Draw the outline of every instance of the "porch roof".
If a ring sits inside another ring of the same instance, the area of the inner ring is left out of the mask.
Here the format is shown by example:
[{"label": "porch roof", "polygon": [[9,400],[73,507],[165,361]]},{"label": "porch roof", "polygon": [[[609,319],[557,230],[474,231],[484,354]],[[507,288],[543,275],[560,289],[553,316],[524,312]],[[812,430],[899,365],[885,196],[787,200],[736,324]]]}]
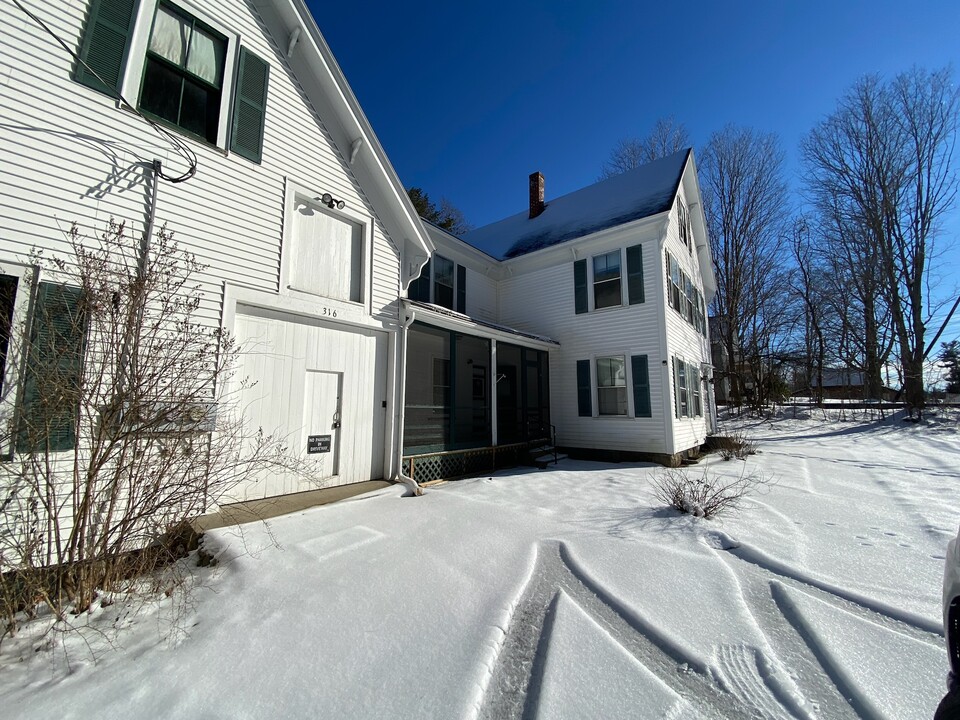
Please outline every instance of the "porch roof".
[{"label": "porch roof", "polygon": [[544,345],[560,347],[560,343],[552,338],[519,330],[503,325],[479,319],[434,304],[403,298],[403,306],[414,311],[417,319],[427,322],[433,322],[441,326],[445,326],[449,329],[461,330],[485,337],[517,341],[522,339],[526,345]]}]

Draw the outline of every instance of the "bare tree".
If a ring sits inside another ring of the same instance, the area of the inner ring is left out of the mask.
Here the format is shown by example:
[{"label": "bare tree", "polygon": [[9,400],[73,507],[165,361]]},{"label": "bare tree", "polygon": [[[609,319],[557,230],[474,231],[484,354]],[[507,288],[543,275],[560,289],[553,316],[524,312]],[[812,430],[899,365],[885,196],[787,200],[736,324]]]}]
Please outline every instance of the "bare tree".
[{"label": "bare tree", "polygon": [[643,138],[631,138],[619,140],[602,168],[600,179],[606,179],[672,154],[690,146],[689,135],[685,126],[671,117],[658,119],[650,133]]},{"label": "bare tree", "polygon": [[713,134],[700,156],[701,180],[717,280],[717,292],[714,302],[714,313],[720,320],[721,341],[730,363],[731,395],[735,403],[742,403],[747,380],[753,386],[755,399],[760,402],[764,385],[761,377],[747,377],[755,373],[764,374],[789,328],[789,318],[782,311],[786,285],[783,243],[788,209],[783,171],[784,154],[777,137],[748,128],[728,126]]},{"label": "bare tree", "polygon": [[139,571],[149,570],[166,560],[164,539],[213,505],[242,478],[271,469],[310,475],[308,464],[287,453],[285,440],[247,426],[225,390],[240,349],[228,333],[200,320],[201,288],[193,278],[205,269],[163,227],[149,243],[129,237],[122,224],[112,224],[97,238],[86,238],[74,227],[69,236],[72,253],[61,257],[31,256],[37,272],[28,284],[33,310],[11,336],[7,363],[21,367],[20,398],[0,437],[8,461],[0,464],[0,608],[11,632],[16,628],[16,613],[44,602],[60,618],[68,608],[82,613],[101,590],[116,590]]},{"label": "bare tree", "polygon": [[823,402],[824,367],[827,350],[824,330],[826,314],[829,306],[824,297],[825,290],[822,281],[824,273],[817,261],[816,250],[811,240],[809,223],[801,216],[795,223],[791,239],[791,248],[796,266],[791,286],[794,293],[802,303],[803,317],[803,333],[804,387],[813,389],[815,385],[815,397],[818,404]]},{"label": "bare tree", "polygon": [[957,190],[957,176],[951,166],[960,112],[960,95],[948,68],[931,72],[915,68],[885,83],[877,75],[863,78],[841,99],[837,110],[814,129],[803,144],[808,186],[819,210],[834,214],[836,227],[846,233],[839,247],[854,248],[859,256],[870,260],[862,267],[877,272],[877,288],[889,311],[890,325],[902,373],[904,398],[912,414],[919,416],[924,405],[923,363],[929,350],[925,345],[926,322],[930,319],[930,267],[941,218],[953,205]]}]

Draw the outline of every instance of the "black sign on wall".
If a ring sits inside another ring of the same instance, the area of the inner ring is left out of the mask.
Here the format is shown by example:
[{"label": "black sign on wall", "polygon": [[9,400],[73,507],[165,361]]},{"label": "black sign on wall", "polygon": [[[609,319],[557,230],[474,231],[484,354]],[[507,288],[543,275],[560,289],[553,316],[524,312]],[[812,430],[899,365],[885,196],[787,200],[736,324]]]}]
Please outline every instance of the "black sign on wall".
[{"label": "black sign on wall", "polygon": [[332,435],[308,435],[307,453],[310,454],[330,452],[331,448]]}]

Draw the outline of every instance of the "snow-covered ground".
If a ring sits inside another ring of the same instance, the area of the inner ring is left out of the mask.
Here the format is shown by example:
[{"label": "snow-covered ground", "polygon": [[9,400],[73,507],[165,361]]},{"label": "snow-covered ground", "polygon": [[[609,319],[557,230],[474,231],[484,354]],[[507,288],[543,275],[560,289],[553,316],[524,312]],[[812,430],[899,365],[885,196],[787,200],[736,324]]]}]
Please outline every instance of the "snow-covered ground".
[{"label": "snow-covered ground", "polygon": [[960,436],[955,419],[909,426],[896,420],[878,424],[819,417],[792,419],[739,421],[762,452],[743,461],[709,457],[689,472],[732,473],[757,470],[777,480],[733,515],[710,521],[677,514],[654,499],[649,484],[659,467],[565,461],[548,471],[520,470],[432,487],[421,498],[404,498],[400,487],[258,524],[209,533],[204,544],[219,555],[219,566],[199,572],[188,606],[171,599],[126,614],[115,604],[75,620],[89,627],[73,637],[52,634],[36,639],[43,622],[0,644],[0,718],[717,718],[930,718],[943,691],[946,661],[941,632],[940,590],[944,549],[960,522]]}]

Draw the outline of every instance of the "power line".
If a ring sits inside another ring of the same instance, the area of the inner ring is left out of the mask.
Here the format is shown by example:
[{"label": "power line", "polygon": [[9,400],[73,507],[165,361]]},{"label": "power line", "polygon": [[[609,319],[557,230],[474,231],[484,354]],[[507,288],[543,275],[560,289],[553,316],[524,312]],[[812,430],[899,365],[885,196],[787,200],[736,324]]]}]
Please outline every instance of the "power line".
[{"label": "power line", "polygon": [[186,172],[178,176],[170,176],[165,174],[160,167],[155,166],[155,171],[160,178],[172,183],[178,183],[187,181],[195,175],[198,164],[198,160],[194,152],[179,138],[139,111],[133,104],[128,102],[116,88],[111,87],[58,35],[38,16],[22,4],[21,0],[11,0],[16,6],[47,33],[78,63],[91,73],[112,96],[128,107],[139,117],[170,143],[174,148],[186,161],[189,167]]}]

